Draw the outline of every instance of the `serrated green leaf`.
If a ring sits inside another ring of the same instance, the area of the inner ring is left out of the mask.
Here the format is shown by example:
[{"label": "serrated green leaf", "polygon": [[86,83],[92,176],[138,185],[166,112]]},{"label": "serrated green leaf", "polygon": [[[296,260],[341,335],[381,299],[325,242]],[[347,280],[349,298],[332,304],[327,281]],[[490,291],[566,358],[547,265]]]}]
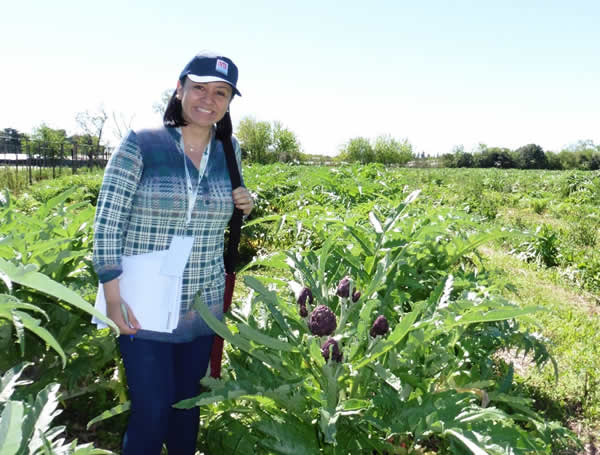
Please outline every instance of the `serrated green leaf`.
[{"label": "serrated green leaf", "polygon": [[240,323],[236,325],[240,335],[248,339],[271,349],[287,352],[298,352],[298,348],[288,343],[269,336],[245,324]]},{"label": "serrated green leaf", "polygon": [[66,366],[66,355],[59,343],[49,331],[39,325],[41,321],[32,317],[27,313],[19,311],[13,311],[13,316],[23,322],[23,326],[35,334],[44,341],[59,354],[62,360],[63,368]]},{"label": "serrated green leaf", "polygon": [[315,430],[313,426],[297,419],[292,416],[287,416],[285,425],[270,419],[262,419],[255,424],[255,428],[267,437],[259,441],[262,446],[273,451],[279,455],[317,454],[320,452]]},{"label": "serrated green leaf", "polygon": [[262,361],[274,368],[278,369],[283,374],[286,372],[281,364],[281,362],[278,358],[263,351],[258,348],[254,347],[245,339],[238,335],[234,335],[223,322],[219,321],[213,314],[208,307],[200,298],[196,297],[194,307],[207,324],[215,333],[234,346],[235,346]]},{"label": "serrated green leaf", "polygon": [[357,240],[359,244],[362,248],[367,256],[374,256],[374,245],[369,237],[368,233],[364,228],[356,226],[346,226],[346,228],[351,235]]},{"label": "serrated green leaf", "polygon": [[383,233],[383,229],[381,224],[376,215],[373,211],[370,211],[368,217],[371,224],[371,225],[377,234],[379,234]]},{"label": "serrated green leaf", "polygon": [[517,318],[520,316],[535,313],[541,310],[539,306],[533,306],[521,307],[511,306],[506,308],[495,309],[485,312],[474,311],[474,312],[463,315],[456,318],[455,322],[450,324],[450,328],[461,325],[485,322],[490,322],[513,319]]},{"label": "serrated green leaf", "polygon": [[115,406],[110,409],[103,412],[89,421],[87,424],[86,429],[90,429],[93,425],[102,421],[123,413],[129,411],[131,405],[132,404],[128,401]]},{"label": "serrated green leaf", "polygon": [[[251,276],[244,276],[244,284],[257,292],[257,299],[265,303],[271,314],[280,328],[292,343],[298,344],[298,340],[296,336],[278,308],[283,307],[284,311],[288,309],[285,305],[281,305],[278,297],[276,293],[268,290],[264,286],[259,280]],[[288,310],[287,315],[292,316]]]},{"label": "serrated green leaf", "polygon": [[255,267],[268,267],[272,269],[281,270],[286,270],[289,268],[286,262],[286,255],[281,252],[277,252],[256,258],[255,258],[239,270],[239,274],[246,272],[246,271]]},{"label": "serrated green leaf", "polygon": [[32,264],[19,267],[1,258],[0,259],[0,270],[8,276],[10,280],[19,284],[30,287],[36,290],[62,300],[87,313],[96,317],[118,332],[118,329],[114,322],[96,309],[75,292],[41,273],[37,272],[34,266],[32,270]]},{"label": "serrated green leaf", "polygon": [[29,384],[33,381],[27,380],[19,381],[19,379],[25,369],[34,364],[30,362],[24,362],[13,367],[5,372],[0,381],[0,403],[4,402],[9,400],[17,386]]},{"label": "serrated green leaf", "polygon": [[22,430],[22,426],[25,410],[23,403],[15,401],[6,401],[4,404],[4,408],[0,416],[0,454],[5,455],[17,455],[22,445],[23,437]]},{"label": "serrated green leaf", "polygon": [[8,276],[7,274],[0,270],[0,280],[2,280],[7,288],[9,292],[12,292],[12,282]]},{"label": "serrated green leaf", "polygon": [[[49,384],[37,394],[33,408],[31,413],[28,413],[24,427],[29,429],[26,435],[29,439],[28,446],[30,453],[34,453],[44,445],[44,437],[48,432],[52,430],[51,425],[52,420],[61,412],[58,408],[58,393],[60,385],[56,383]],[[58,434],[62,431],[58,428]]]},{"label": "serrated green leaf", "polygon": [[447,429],[444,433],[454,437],[464,445],[468,449],[475,455],[488,455],[490,454],[473,441],[464,436],[460,431],[452,429]]},{"label": "serrated green leaf", "polygon": [[338,410],[343,411],[351,411],[364,410],[368,408],[372,405],[371,401],[363,399],[347,399],[342,401],[342,403],[338,406]]},{"label": "serrated green leaf", "polygon": [[336,412],[331,413],[329,409],[321,408],[320,413],[319,426],[323,435],[323,438],[326,443],[334,445],[336,442],[336,437],[337,429],[336,425],[340,414]]}]

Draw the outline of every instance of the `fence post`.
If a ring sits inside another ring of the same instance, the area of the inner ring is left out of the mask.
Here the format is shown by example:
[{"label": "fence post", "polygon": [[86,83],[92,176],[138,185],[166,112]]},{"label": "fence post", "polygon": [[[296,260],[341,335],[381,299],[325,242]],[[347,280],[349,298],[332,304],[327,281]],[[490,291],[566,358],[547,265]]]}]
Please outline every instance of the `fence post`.
[{"label": "fence post", "polygon": [[18,172],[20,152],[20,139],[18,148],[15,143],[14,145],[15,163],[15,170],[17,185],[18,183]]},{"label": "fence post", "polygon": [[72,149],[72,158],[71,162],[72,168],[72,173],[73,175],[76,174],[76,162],[75,162],[77,154],[77,143],[74,143]]},{"label": "fence post", "polygon": [[42,165],[44,161],[44,160],[42,157],[41,147],[41,143],[38,143],[38,155],[37,162],[39,170],[39,180],[43,179],[42,178]]},{"label": "fence post", "polygon": [[32,159],[31,144],[28,140],[27,143],[27,148],[28,160],[28,164],[29,184],[32,185]]},{"label": "fence post", "polygon": [[54,152],[52,152],[50,156],[51,161],[52,159],[51,165],[52,163],[52,174],[53,180],[55,177],[56,157]]},{"label": "fence post", "polygon": [[59,175],[62,175],[62,168],[64,164],[64,143],[61,143],[61,148],[59,162]]}]

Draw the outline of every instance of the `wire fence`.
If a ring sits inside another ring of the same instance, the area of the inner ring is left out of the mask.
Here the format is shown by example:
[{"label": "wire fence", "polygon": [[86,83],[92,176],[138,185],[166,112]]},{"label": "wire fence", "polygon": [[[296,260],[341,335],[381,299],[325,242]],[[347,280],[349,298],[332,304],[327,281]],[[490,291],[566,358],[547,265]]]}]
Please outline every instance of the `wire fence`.
[{"label": "wire fence", "polygon": [[61,174],[63,169],[68,168],[75,175],[80,168],[104,168],[112,151],[111,147],[91,143],[57,142],[33,140],[25,137],[18,137],[0,135],[0,166],[6,171],[14,170],[15,172],[26,171],[28,175],[29,184],[33,183],[36,171],[41,178],[43,170],[52,170],[52,179]]}]

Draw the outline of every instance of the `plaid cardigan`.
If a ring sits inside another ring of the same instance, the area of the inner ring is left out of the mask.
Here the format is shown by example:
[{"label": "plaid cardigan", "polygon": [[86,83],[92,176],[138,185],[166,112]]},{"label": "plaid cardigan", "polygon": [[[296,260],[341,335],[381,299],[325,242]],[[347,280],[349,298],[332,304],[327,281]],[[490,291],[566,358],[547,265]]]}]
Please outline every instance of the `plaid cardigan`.
[{"label": "plaid cardigan", "polygon": [[[233,212],[232,188],[222,143],[213,136],[204,173],[196,168],[190,159],[183,153],[180,129],[164,127],[155,130],[131,131],[112,154],[106,168],[97,204],[94,226],[93,264],[101,283],[118,278],[122,272],[121,259],[123,255],[129,256],[168,249],[174,235],[194,236],[192,251],[183,275],[182,300],[179,326],[172,334],[168,334],[139,330],[137,337],[177,342],[191,340],[197,336],[213,333],[192,307],[195,294],[201,290],[203,299],[218,318],[222,319],[224,276],[223,252],[224,244],[224,232]],[[197,187],[199,175],[201,177],[191,223],[186,227],[187,194],[184,158],[186,161],[193,188]],[[237,141],[233,140],[238,165],[241,169],[241,153]]]}]

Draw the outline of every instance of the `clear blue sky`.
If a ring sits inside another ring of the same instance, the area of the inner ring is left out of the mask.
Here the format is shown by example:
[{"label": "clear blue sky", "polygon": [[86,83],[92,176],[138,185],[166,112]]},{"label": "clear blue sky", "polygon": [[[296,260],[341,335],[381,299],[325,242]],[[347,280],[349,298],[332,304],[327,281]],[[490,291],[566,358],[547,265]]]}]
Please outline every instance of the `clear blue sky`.
[{"label": "clear blue sky", "polygon": [[199,49],[213,49],[233,58],[240,70],[239,87],[244,97],[235,99],[231,108],[235,123],[248,114],[265,121],[279,120],[296,134],[307,153],[335,154],[343,143],[356,136],[372,138],[381,134],[408,139],[419,153],[441,154],[462,143],[468,151],[478,143],[515,148],[532,142],[554,151],[579,140],[590,139],[600,145],[600,0],[409,1],[397,0],[292,1],[230,0],[224,2],[137,0],[72,1],[22,0],[3,3],[0,21],[0,128],[11,127],[27,133],[42,123],[76,133],[75,113],[104,106],[106,110],[134,116],[134,127],[151,126],[161,121],[151,108],[165,89],[174,87],[181,68]]}]

